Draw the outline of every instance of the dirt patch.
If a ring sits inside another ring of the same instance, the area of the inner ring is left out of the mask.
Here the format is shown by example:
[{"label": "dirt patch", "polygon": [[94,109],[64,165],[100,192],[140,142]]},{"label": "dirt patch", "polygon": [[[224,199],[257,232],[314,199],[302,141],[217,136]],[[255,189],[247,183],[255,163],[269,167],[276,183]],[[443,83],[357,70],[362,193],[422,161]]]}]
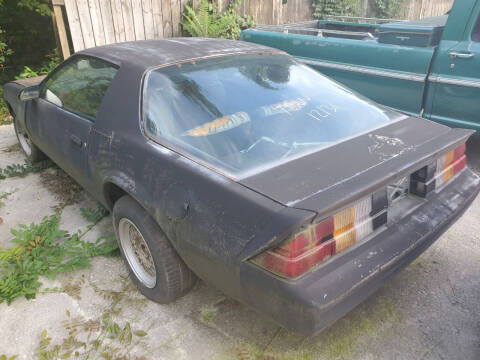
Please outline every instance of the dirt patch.
[{"label": "dirt patch", "polygon": [[14,144],[9,146],[3,149],[2,148],[2,152],[8,153],[15,152],[20,152],[21,150],[19,142]]},{"label": "dirt patch", "polygon": [[40,173],[41,183],[55,196],[56,200],[60,202],[63,206],[75,203],[81,199],[82,187],[60,168],[55,167],[46,170]]}]

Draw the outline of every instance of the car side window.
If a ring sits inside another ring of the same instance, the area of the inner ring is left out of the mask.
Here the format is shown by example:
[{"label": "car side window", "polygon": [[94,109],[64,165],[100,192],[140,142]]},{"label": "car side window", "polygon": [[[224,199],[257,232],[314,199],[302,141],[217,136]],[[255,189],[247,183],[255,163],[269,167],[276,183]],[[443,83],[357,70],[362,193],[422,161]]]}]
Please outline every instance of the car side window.
[{"label": "car side window", "polygon": [[117,71],[117,67],[99,59],[88,57],[80,57],[71,61],[62,67],[47,80],[42,89],[40,97],[56,105],[74,113],[94,121],[96,117],[104,96]]}]

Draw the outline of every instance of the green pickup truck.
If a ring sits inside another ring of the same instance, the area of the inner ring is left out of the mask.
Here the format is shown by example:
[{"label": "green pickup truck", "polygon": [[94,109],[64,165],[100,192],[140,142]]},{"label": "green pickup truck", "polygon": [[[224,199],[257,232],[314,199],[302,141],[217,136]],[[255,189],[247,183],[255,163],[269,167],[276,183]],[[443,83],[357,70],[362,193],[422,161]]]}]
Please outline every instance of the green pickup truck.
[{"label": "green pickup truck", "polygon": [[303,63],[307,64],[377,102],[409,114],[418,115],[450,126],[474,129],[480,133],[480,0],[457,0],[447,15],[412,21],[381,21],[371,22],[357,18],[340,21],[320,20],[285,25],[261,26],[243,31],[242,40],[270,46],[286,51]]}]

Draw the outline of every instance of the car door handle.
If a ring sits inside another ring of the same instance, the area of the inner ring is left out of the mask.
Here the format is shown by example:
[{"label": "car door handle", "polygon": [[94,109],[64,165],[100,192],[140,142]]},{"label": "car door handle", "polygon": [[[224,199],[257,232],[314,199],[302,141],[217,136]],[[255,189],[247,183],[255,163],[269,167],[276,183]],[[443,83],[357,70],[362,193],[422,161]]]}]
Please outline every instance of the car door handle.
[{"label": "car door handle", "polygon": [[459,58],[465,59],[469,59],[474,57],[474,54],[472,53],[467,53],[453,52],[449,52],[450,56],[452,59]]},{"label": "car door handle", "polygon": [[81,148],[82,146],[83,148],[83,142],[80,138],[75,135],[71,134],[70,137],[71,141],[76,145]]}]

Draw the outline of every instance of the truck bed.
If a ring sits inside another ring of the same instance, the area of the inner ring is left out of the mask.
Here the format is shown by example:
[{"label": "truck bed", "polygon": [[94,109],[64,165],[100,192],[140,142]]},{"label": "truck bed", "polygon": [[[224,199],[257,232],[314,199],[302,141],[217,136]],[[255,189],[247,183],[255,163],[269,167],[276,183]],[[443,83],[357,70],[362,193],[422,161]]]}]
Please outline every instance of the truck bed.
[{"label": "truck bed", "polygon": [[278,48],[294,56],[297,60],[306,64],[331,77],[366,96],[380,103],[413,115],[418,115],[422,112],[424,91],[431,63],[447,21],[447,15],[433,18],[411,21],[386,20],[379,22],[369,22],[358,19],[346,21],[328,20],[320,20],[273,26],[260,26],[242,31],[242,40]]},{"label": "truck bed", "polygon": [[[375,23],[328,20],[315,20],[290,24],[278,25],[259,25],[255,29],[261,31],[276,32],[309,36],[350,39],[354,40],[371,41],[379,43],[397,45],[420,47],[430,47],[438,45],[446,23],[448,15],[435,17],[412,21],[390,20],[382,19],[385,23]],[[368,20],[372,19],[358,18],[345,18],[343,19]]]}]

